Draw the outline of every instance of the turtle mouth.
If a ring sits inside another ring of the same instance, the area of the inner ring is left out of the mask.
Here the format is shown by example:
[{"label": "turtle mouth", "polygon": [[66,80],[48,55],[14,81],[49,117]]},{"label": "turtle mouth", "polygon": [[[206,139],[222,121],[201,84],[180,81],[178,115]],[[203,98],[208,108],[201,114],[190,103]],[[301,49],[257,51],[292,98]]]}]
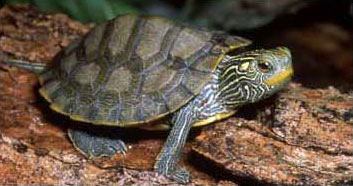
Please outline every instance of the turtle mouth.
[{"label": "turtle mouth", "polygon": [[293,74],[293,68],[291,67],[286,68],[284,71],[283,71],[270,78],[264,82],[267,86],[273,86],[281,83],[285,81],[290,79]]}]

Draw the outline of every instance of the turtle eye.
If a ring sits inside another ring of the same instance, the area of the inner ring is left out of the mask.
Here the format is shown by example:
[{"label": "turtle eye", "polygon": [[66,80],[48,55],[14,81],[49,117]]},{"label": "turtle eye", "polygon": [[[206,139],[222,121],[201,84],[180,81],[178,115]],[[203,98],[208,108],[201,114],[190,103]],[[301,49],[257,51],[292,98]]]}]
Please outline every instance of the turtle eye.
[{"label": "turtle eye", "polygon": [[266,61],[261,60],[257,62],[259,63],[257,64],[259,69],[264,73],[266,73],[270,72],[271,68],[271,67],[270,63]]}]

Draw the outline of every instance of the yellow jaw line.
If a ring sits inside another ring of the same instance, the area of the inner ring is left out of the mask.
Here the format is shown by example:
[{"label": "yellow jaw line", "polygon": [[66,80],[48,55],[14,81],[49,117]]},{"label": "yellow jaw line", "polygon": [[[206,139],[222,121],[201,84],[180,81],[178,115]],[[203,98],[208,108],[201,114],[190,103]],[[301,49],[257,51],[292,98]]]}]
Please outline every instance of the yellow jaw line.
[{"label": "yellow jaw line", "polygon": [[269,86],[276,85],[286,79],[293,75],[293,68],[291,67],[289,68],[288,68],[284,71],[265,81],[264,83]]}]

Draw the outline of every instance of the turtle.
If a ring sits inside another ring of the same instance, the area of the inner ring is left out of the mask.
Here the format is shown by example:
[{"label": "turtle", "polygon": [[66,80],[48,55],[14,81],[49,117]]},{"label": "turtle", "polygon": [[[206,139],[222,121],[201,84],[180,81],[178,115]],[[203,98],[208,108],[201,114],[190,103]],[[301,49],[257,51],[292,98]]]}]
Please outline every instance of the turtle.
[{"label": "turtle", "polygon": [[[182,183],[189,183],[191,176],[185,168],[176,165],[181,156],[181,152],[191,128],[210,124],[233,115],[240,106],[262,100],[274,94],[284,87],[290,80],[293,74],[292,61],[290,50],[283,46],[266,49],[250,49],[252,41],[243,37],[231,35],[225,32],[209,30],[205,28],[198,28],[157,16],[133,14],[124,14],[96,26],[83,37],[62,50],[54,59],[52,65],[45,66],[18,62],[10,62],[14,65],[37,71],[41,87],[38,92],[49,102],[51,109],[76,121],[87,123],[92,126],[129,127],[141,128],[147,130],[168,130],[169,134],[163,147],[156,160],[155,171],[169,178]],[[75,148],[87,157],[111,157],[118,153],[125,153],[128,149],[117,133],[112,137],[108,135],[109,131],[96,131],[92,129],[83,130],[73,126],[68,129],[68,135]]]}]

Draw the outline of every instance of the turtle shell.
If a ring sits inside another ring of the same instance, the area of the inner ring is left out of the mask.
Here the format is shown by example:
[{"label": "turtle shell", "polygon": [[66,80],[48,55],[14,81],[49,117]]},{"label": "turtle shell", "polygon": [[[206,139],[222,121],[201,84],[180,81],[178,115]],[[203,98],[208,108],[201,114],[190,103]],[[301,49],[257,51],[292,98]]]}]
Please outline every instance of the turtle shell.
[{"label": "turtle shell", "polygon": [[214,32],[193,28],[159,17],[129,14],[121,16],[95,27],[81,40],[72,44],[61,52],[55,59],[52,67],[40,76],[41,88],[40,93],[51,104],[51,108],[60,113],[67,115],[72,119],[96,124],[111,125],[124,127],[149,122],[175,111],[184,105],[200,92],[203,87],[208,83],[224,54],[230,50],[250,44],[249,40],[219,32]]}]

